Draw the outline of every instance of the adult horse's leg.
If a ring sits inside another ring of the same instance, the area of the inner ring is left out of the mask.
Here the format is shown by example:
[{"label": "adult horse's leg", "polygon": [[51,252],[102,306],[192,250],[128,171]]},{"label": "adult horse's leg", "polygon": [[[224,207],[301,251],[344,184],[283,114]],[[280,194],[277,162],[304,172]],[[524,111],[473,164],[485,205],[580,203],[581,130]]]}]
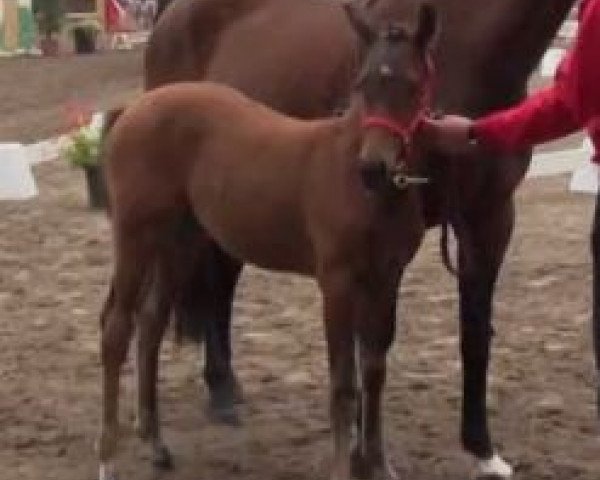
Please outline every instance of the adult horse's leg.
[{"label": "adult horse's leg", "polygon": [[483,476],[494,476],[504,478],[512,476],[512,468],[494,452],[489,432],[486,401],[487,379],[491,340],[493,335],[492,320],[492,302],[496,280],[514,225],[514,206],[512,198],[485,215],[477,215],[467,220],[463,226],[463,237],[459,239],[459,278],[461,351],[463,362],[463,396],[461,436],[464,448],[476,457],[478,472]]},{"label": "adult horse's leg", "polygon": [[323,294],[325,331],[327,340],[330,375],[330,412],[334,445],[334,457],[330,480],[349,480],[351,475],[351,441],[352,427],[356,419],[356,398],[355,377],[356,371],[354,349],[357,294],[360,294],[348,274],[340,272],[332,273],[328,272],[320,277],[320,283]]},{"label": "adult horse's leg", "polygon": [[116,256],[116,267],[109,294],[101,315],[101,355],[103,370],[102,422],[99,443],[99,480],[114,480],[116,476],[113,460],[115,455],[118,436],[118,405],[120,370],[126,357],[133,330],[133,317],[144,276],[148,250],[142,241],[138,242],[132,239],[123,239],[117,243]]},{"label": "adult horse's leg", "polygon": [[397,275],[389,275],[389,277],[374,283],[377,287],[366,306],[364,319],[359,320],[358,326],[359,362],[361,379],[360,384],[359,425],[357,450],[353,454],[353,475],[358,478],[390,480],[398,478],[396,473],[388,462],[384,451],[381,406],[381,400],[386,374],[386,356],[394,338],[396,314],[396,302],[398,291]]},{"label": "adult horse's leg", "polygon": [[242,401],[242,390],[234,373],[232,365],[231,330],[232,309],[235,290],[242,268],[242,263],[222,251],[218,246],[214,244],[210,257],[211,266],[205,270],[210,275],[208,292],[212,301],[211,321],[207,324],[206,337],[206,360],[204,376],[210,391],[210,400],[209,407],[213,417],[218,421],[226,423],[235,424],[239,421],[233,405]]},{"label": "adult horse's leg", "polygon": [[216,244],[212,244],[206,253],[195,264],[192,280],[186,284],[182,299],[179,303],[177,314],[186,316],[185,323],[201,322],[205,343],[206,362],[204,376],[210,392],[209,409],[210,416],[217,421],[228,424],[239,424],[239,419],[234,407],[235,403],[241,401],[242,393],[233,370],[230,332],[233,300],[236,284],[243,265],[225,253]]},{"label": "adult horse's leg", "polygon": [[599,415],[600,413],[600,192],[596,199],[596,205],[591,240],[593,264],[593,317],[592,321],[593,341],[593,345],[596,364],[597,375],[599,375],[597,387],[597,407]]}]

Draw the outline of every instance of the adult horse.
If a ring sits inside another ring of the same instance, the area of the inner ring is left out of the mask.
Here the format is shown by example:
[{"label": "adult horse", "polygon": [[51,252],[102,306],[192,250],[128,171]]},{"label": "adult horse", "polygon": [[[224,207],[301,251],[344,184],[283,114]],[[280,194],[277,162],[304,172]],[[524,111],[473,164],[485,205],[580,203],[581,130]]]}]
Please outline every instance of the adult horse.
[{"label": "adult horse", "polygon": [[[311,117],[344,103],[358,53],[353,49],[352,32],[345,23],[339,6],[319,0],[177,0],[164,13],[151,37],[146,56],[146,88],[178,80],[211,79],[237,87],[249,95],[290,114]],[[530,155],[452,161],[446,158],[431,157],[432,186],[424,191],[429,226],[449,220],[457,233],[459,248],[460,335],[463,364],[463,395],[461,436],[464,447],[478,459],[480,471],[509,476],[512,471],[494,452],[488,426],[486,407],[487,374],[492,333],[492,302],[496,278],[512,233],[514,221],[513,193],[529,165]],[[525,94],[528,78],[576,0],[487,0],[484,5],[480,0],[434,0],[440,12],[444,26],[436,55],[438,91],[437,107],[474,116],[509,105]],[[217,322],[207,321],[207,377],[215,398],[231,404],[233,379],[230,363],[229,326],[230,304],[240,265],[215,248],[213,261],[198,266],[197,272],[215,272],[211,279],[198,274],[180,308],[188,319],[213,317]],[[414,8],[410,0],[372,0],[368,2],[377,18],[404,20]],[[215,292],[209,300],[198,292]],[[435,181],[446,175],[452,182]],[[440,186],[451,185],[451,192]]]},{"label": "adult horse", "polygon": [[[364,478],[396,479],[385,458],[381,420],[381,397],[385,379],[386,355],[394,337],[397,290],[403,271],[418,249],[426,227],[418,184],[423,165],[417,135],[418,126],[429,107],[433,72],[429,49],[436,30],[435,9],[422,6],[414,33],[396,24],[376,31],[349,6],[348,11],[368,50],[365,62],[355,81],[355,93],[344,116],[309,121],[293,119],[252,100],[233,89],[212,83],[182,82],[148,92],[116,121],[106,142],[105,167],[111,210],[115,255],[114,276],[102,316],[103,407],[102,435],[100,441],[100,480],[115,479],[113,459],[116,448],[119,376],[133,330],[136,312],[139,338],[147,339],[161,334],[168,322],[170,307],[188,280],[188,258],[180,254],[179,244],[187,241],[189,220],[197,222],[199,237],[197,256],[215,243],[233,257],[271,269],[314,276],[323,294],[324,317],[331,381],[331,418],[334,448],[331,480],[349,480],[351,472]],[[145,423],[156,419],[142,418],[141,430],[150,432],[158,426]],[[352,427],[358,430],[356,449],[351,448]],[[153,439],[158,450],[164,449],[159,437]],[[356,392],[356,376],[362,389]]]}]

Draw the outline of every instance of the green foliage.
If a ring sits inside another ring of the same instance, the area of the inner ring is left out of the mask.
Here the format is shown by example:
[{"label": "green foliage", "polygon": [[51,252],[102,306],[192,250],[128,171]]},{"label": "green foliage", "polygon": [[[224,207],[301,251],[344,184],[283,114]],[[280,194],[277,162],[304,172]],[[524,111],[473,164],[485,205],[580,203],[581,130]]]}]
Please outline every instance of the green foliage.
[{"label": "green foliage", "polygon": [[64,18],[64,12],[62,0],[33,0],[33,9],[39,30],[43,35],[49,38],[52,34],[57,33],[61,30]]},{"label": "green foliage", "polygon": [[70,136],[68,143],[62,151],[63,158],[70,164],[75,167],[85,168],[97,165],[99,162],[101,142],[100,134],[95,130],[89,127],[84,127]]}]

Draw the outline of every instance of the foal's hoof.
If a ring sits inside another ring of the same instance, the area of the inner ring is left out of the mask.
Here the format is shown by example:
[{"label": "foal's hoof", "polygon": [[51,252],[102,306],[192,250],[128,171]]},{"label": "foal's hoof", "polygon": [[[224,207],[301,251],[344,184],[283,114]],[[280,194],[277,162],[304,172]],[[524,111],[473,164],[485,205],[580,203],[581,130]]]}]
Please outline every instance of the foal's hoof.
[{"label": "foal's hoof", "polygon": [[361,454],[358,448],[354,448],[351,457],[351,470],[352,478],[358,480],[399,480],[400,477],[395,469],[385,458],[381,459],[374,463],[369,463]]},{"label": "foal's hoof", "polygon": [[154,451],[153,456],[153,466],[157,469],[165,471],[172,470],[173,468],[173,462],[172,457],[168,448],[165,445],[157,447]]},{"label": "foal's hoof", "polygon": [[99,477],[98,475],[99,480],[119,480],[117,475],[113,464],[111,463],[105,464],[101,462],[99,469]]},{"label": "foal's hoof", "polygon": [[373,473],[371,477],[372,480],[400,480],[400,476],[396,470],[390,462],[385,459],[383,462],[375,467]]},{"label": "foal's hoof", "polygon": [[480,480],[505,480],[510,479],[513,475],[513,467],[509,464],[496,453],[494,453],[491,458],[483,460],[478,460],[477,459],[475,477]]},{"label": "foal's hoof", "polygon": [[233,405],[225,406],[221,405],[217,405],[210,401],[208,408],[208,415],[211,421],[215,423],[229,426],[238,427],[241,425],[241,421],[237,412]]},{"label": "foal's hoof", "polygon": [[353,479],[362,480],[367,480],[371,473],[369,467],[367,463],[363,457],[359,449],[356,447],[352,449],[351,460],[351,474]]}]

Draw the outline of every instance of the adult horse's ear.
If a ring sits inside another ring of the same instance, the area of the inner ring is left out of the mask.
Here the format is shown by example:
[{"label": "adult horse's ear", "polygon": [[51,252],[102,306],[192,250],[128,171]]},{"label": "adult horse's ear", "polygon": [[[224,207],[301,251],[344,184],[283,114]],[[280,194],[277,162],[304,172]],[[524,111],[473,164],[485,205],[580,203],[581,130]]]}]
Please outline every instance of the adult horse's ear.
[{"label": "adult horse's ear", "polygon": [[425,51],[430,48],[436,39],[438,30],[438,16],[435,8],[432,4],[425,3],[420,6],[418,20],[418,24],[415,36],[415,41],[418,47],[423,51]]},{"label": "adult horse's ear", "polygon": [[365,14],[364,10],[358,5],[356,1],[351,0],[343,3],[344,10],[352,26],[359,36],[367,45],[371,45],[375,40],[377,36],[377,31]]}]

